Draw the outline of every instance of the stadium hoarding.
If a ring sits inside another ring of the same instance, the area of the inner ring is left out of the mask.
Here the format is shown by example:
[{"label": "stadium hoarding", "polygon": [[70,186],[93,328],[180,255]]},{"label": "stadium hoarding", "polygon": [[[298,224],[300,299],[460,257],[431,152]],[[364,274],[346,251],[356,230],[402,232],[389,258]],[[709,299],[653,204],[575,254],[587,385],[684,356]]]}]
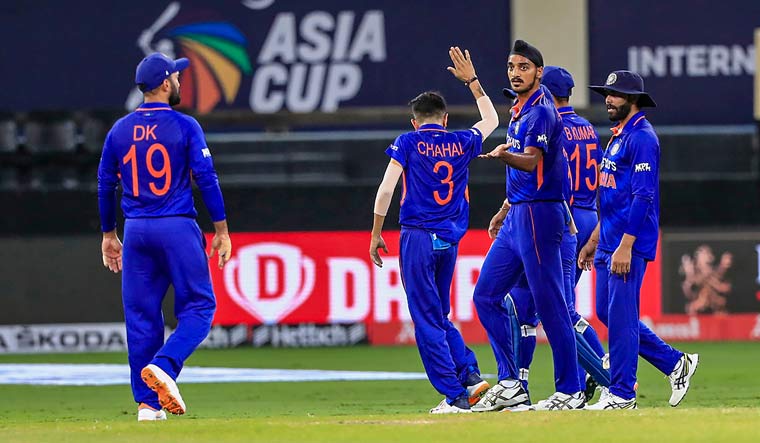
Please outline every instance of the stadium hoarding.
[{"label": "stadium hoarding", "polygon": [[[718,316],[690,315],[660,315],[655,317],[643,316],[640,320],[666,341],[760,341],[760,314],[737,314]],[[413,326],[411,322],[394,322],[381,324],[368,324],[369,343],[379,345],[407,345],[415,343]],[[467,343],[488,343],[488,339],[481,325],[476,321],[453,322],[461,332]],[[607,340],[607,329],[597,318],[591,318],[590,322],[594,327],[602,340]],[[548,342],[540,324],[537,330],[537,341],[544,343]]]},{"label": "stadium hoarding", "polygon": [[[246,323],[252,324],[355,323],[379,324],[410,321],[398,260],[399,231],[386,231],[383,235],[391,252],[383,257],[384,263],[382,269],[372,264],[366,251],[369,233],[361,231],[320,232],[232,233],[233,257],[223,270],[212,267],[211,273],[218,304],[214,324],[224,325]],[[451,294],[452,320],[464,322],[478,320],[471,296],[482,264],[491,242],[485,230],[471,230],[460,243]],[[589,275],[581,285],[577,296],[579,309],[586,316],[593,315],[593,286]],[[651,304],[659,309],[659,286],[653,278],[650,293],[656,302]]]},{"label": "stadium hoarding", "polygon": [[96,352],[126,351],[126,329],[124,323],[73,323],[69,324],[4,325],[0,326],[0,354],[27,353],[63,353]]},{"label": "stadium hoarding", "polygon": [[[35,324],[31,325],[0,325],[0,354],[80,353],[97,352],[127,352],[126,328],[124,323],[106,323]],[[350,346],[368,343],[367,325],[360,323],[353,324],[308,324],[286,325],[263,325],[241,324],[225,326],[214,325],[199,347],[203,349],[222,349],[252,347],[271,347],[290,348]],[[164,332],[165,338],[173,333],[173,329],[167,327]]]},{"label": "stadium hoarding", "polygon": [[[650,111],[654,124],[694,125],[701,124],[753,124],[753,84],[755,69],[754,29],[760,25],[760,1],[732,0],[721,4],[718,22],[714,13],[715,4],[706,0],[694,0],[617,2],[612,9],[608,1],[590,0],[588,4],[589,16],[589,84],[602,85],[612,70],[626,69],[635,71],[643,76],[646,89],[657,102],[658,108]],[[601,103],[601,97],[592,93],[592,102]]]},{"label": "stadium hoarding", "polygon": [[[384,265],[381,269],[372,264],[366,251],[369,233],[361,231],[232,233],[233,257],[223,270],[211,266],[212,281],[217,299],[217,312],[213,324],[222,325],[248,324],[257,325],[274,325],[366,323],[369,338],[403,333],[402,329],[411,322],[398,263],[398,231],[387,231],[382,234],[391,252],[383,255]],[[451,319],[465,329],[472,340],[482,342],[486,339],[472,302],[472,295],[483,261],[491,243],[485,230],[470,230],[460,243],[451,294]],[[644,285],[644,295],[641,306],[642,315],[659,318],[661,294],[659,260],[651,264]],[[584,316],[593,319],[595,307],[593,273],[585,273],[576,291],[577,310]]]},{"label": "stadium hoarding", "polygon": [[[96,0],[77,0],[73,2],[44,2],[32,8],[19,1],[5,2],[0,15],[0,36],[9,43],[1,48],[4,60],[24,60],[23,69],[3,70],[3,83],[15,86],[5,91],[1,106],[13,111],[79,109],[133,109],[142,99],[133,82],[135,65],[148,53],[159,51],[174,57],[186,57],[192,62],[181,78],[183,105],[201,114],[220,109],[248,109],[259,113],[332,111],[345,106],[402,106],[423,90],[446,87],[449,103],[472,103],[468,89],[459,87],[444,67],[449,66],[448,49],[452,43],[471,50],[476,61],[498,61],[498,69],[482,69],[479,75],[487,85],[496,88],[502,84],[504,59],[509,47],[510,2],[489,0],[475,8],[465,3],[452,3],[443,8],[433,0],[416,1],[414,15],[404,0],[387,0],[378,4],[336,0],[325,0],[317,3],[276,0],[252,0],[212,3],[200,0],[115,2],[105,9]],[[34,38],[19,38],[34,29]],[[98,85],[79,89],[70,85]],[[49,81],[49,73],[55,73],[55,81]],[[445,38],[435,37],[443,31]]]}]

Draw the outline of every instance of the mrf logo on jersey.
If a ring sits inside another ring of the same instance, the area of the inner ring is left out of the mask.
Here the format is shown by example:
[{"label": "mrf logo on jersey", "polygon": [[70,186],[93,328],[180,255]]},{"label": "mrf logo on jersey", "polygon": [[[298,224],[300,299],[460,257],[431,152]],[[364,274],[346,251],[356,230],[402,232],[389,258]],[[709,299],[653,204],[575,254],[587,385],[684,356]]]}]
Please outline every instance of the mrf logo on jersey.
[{"label": "mrf logo on jersey", "polygon": [[651,168],[649,163],[639,163],[634,166],[634,171],[637,172],[647,172],[651,171]]},{"label": "mrf logo on jersey", "polygon": [[[381,10],[327,12],[318,10],[301,13],[278,11],[267,24],[268,30],[262,41],[249,41],[245,31],[227,21],[209,17],[206,10],[195,10],[191,7],[184,8],[179,1],[173,1],[139,37],[136,43],[145,55],[160,51],[171,58],[188,57],[190,65],[181,76],[182,106],[189,107],[201,114],[208,113],[224,104],[233,105],[242,101],[240,95],[248,90],[248,104],[252,110],[261,113],[273,113],[283,110],[294,112],[333,112],[360,92],[363,80],[363,69],[360,63],[386,61],[385,15]],[[262,26],[260,16],[278,6],[275,0],[244,0],[241,7],[240,15],[257,14],[249,22],[256,26]],[[142,102],[142,94],[135,87],[128,97],[126,107],[131,111]],[[289,2],[282,2],[281,10],[289,7]]]}]

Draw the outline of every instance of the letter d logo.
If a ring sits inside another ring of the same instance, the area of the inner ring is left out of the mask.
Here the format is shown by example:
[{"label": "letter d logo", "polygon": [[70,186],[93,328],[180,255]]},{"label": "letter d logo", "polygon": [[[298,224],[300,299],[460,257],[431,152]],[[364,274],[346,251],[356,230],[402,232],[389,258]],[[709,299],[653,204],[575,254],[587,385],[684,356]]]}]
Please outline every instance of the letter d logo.
[{"label": "letter d logo", "polygon": [[231,259],[224,271],[224,280],[225,288],[233,301],[251,315],[266,324],[275,324],[301,305],[310,295],[314,287],[315,265],[312,259],[302,254],[300,248],[287,244],[270,242],[249,245],[239,249],[236,258]]}]

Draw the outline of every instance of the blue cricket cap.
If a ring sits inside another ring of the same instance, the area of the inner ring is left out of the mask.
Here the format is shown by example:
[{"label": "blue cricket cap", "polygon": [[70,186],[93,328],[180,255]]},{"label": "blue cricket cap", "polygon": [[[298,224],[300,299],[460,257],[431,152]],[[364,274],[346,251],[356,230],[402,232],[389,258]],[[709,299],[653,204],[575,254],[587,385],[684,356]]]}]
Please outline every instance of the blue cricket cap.
[{"label": "blue cricket cap", "polygon": [[135,82],[141,91],[146,92],[154,89],[173,73],[181,71],[189,66],[189,62],[187,58],[181,58],[173,60],[161,53],[156,52],[144,58],[137,66],[135,76]]},{"label": "blue cricket cap", "polygon": [[566,98],[571,96],[572,89],[575,85],[572,77],[570,73],[562,67],[554,66],[545,66],[543,72],[543,76],[541,80],[541,83],[546,86],[554,97],[562,97]]},{"label": "blue cricket cap", "polygon": [[609,74],[604,85],[600,85],[588,86],[591,90],[598,93],[603,96],[609,95],[609,91],[625,94],[638,96],[638,107],[657,107],[656,103],[650,95],[644,89],[644,85],[642,77],[638,74],[634,72],[625,70],[618,70]]}]

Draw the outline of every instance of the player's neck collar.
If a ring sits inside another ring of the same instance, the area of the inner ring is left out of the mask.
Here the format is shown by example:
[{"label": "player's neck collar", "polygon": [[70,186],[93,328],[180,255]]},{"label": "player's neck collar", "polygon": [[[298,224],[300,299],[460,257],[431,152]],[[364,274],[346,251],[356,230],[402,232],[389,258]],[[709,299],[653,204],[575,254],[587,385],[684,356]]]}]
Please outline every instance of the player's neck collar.
[{"label": "player's neck collar", "polygon": [[143,102],[135,111],[146,110],[172,110],[171,106],[167,103],[159,102]]},{"label": "player's neck collar", "polygon": [[446,132],[446,131],[445,127],[439,124],[431,123],[427,123],[418,127],[417,131],[442,131]]},{"label": "player's neck collar", "polygon": [[575,113],[573,107],[571,106],[562,106],[564,107],[559,107],[557,110],[560,115],[565,115]]},{"label": "player's neck collar", "polygon": [[622,127],[622,123],[612,128],[610,128],[614,136],[618,136],[634,127],[646,118],[644,111],[640,111],[631,116],[627,123]]},{"label": "player's neck collar", "polygon": [[517,104],[511,108],[512,120],[516,120],[523,114],[538,103],[545,95],[542,87],[539,87],[525,102],[524,104],[520,105],[519,100]]}]

